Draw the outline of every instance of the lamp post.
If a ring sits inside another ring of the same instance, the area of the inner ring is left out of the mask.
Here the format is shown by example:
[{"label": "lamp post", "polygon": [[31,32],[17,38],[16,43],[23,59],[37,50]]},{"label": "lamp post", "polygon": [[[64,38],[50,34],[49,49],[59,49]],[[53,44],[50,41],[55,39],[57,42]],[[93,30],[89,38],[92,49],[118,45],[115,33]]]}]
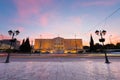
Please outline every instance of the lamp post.
[{"label": "lamp post", "polygon": [[[104,47],[105,38],[102,37],[106,34],[106,31],[104,30],[100,31],[102,30],[99,31],[97,30],[95,31],[96,35],[100,36],[99,42],[101,42],[103,46],[103,49]],[[105,63],[110,63],[108,59],[106,51],[104,50],[105,56]]]},{"label": "lamp post", "polygon": [[[8,33],[12,38],[10,41],[10,50],[11,48],[13,43],[16,39],[13,37],[19,34],[20,33],[19,30],[14,31],[10,30],[9,29]],[[9,51],[5,62],[5,63],[9,63],[10,53]]]}]

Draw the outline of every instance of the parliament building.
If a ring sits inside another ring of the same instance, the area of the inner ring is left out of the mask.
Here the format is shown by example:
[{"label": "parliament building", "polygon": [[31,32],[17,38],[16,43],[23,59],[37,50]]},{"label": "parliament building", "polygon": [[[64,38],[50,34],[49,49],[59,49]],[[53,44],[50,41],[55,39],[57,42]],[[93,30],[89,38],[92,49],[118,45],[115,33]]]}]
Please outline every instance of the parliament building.
[{"label": "parliament building", "polygon": [[34,50],[35,51],[43,53],[76,53],[83,50],[82,39],[66,39],[59,37],[55,37],[57,38],[49,39],[35,39]]}]

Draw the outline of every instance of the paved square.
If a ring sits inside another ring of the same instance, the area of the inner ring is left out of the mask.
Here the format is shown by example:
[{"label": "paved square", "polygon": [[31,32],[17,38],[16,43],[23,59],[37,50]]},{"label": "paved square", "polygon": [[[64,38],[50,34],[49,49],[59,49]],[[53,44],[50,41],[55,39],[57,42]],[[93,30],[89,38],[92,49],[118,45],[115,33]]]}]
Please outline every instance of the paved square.
[{"label": "paved square", "polygon": [[104,59],[98,59],[80,58],[54,58],[50,59],[41,59],[22,61],[12,61],[11,59],[11,62],[6,64],[4,63],[0,63],[0,80],[120,80],[120,59],[111,59],[109,60],[113,62],[110,64],[106,64],[104,63]]}]

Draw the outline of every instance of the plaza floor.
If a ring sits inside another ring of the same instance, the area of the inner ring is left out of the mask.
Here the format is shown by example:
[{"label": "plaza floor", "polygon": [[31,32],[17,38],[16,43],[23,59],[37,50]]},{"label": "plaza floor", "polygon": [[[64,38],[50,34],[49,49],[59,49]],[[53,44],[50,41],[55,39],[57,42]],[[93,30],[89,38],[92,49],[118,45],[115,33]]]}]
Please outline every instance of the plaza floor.
[{"label": "plaza floor", "polygon": [[105,64],[104,62],[104,58],[97,59],[81,58],[47,58],[45,59],[25,59],[19,60],[11,59],[11,61],[10,63],[6,63],[0,62],[0,80],[120,80],[120,59],[118,58],[113,58],[110,59],[111,63],[109,64]]}]

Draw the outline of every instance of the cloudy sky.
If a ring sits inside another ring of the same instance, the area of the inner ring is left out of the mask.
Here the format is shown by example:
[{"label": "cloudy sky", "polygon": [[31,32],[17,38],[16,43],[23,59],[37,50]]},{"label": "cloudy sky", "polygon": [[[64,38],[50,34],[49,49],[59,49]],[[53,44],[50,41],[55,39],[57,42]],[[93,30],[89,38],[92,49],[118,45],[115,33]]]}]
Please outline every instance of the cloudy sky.
[{"label": "cloudy sky", "polygon": [[[103,29],[107,31],[107,34],[105,35],[106,41],[106,43],[110,43],[110,39],[112,43],[115,43],[120,41],[120,0],[0,0],[0,34],[3,36],[0,36],[0,39],[10,38],[7,32],[9,30],[20,30],[20,34],[17,36],[16,36],[19,40],[23,40],[21,39],[28,37],[32,40],[34,40],[36,38],[40,38],[40,35],[42,35],[41,38],[53,38],[59,36],[65,38],[75,38],[75,34],[76,36],[76,38],[82,38],[83,40],[84,45],[88,45],[90,40],[90,34],[92,34],[95,41],[95,43],[97,43],[99,38],[99,36],[96,36],[94,32],[98,29],[99,30],[103,30]],[[116,11],[115,13],[113,12]]]}]

